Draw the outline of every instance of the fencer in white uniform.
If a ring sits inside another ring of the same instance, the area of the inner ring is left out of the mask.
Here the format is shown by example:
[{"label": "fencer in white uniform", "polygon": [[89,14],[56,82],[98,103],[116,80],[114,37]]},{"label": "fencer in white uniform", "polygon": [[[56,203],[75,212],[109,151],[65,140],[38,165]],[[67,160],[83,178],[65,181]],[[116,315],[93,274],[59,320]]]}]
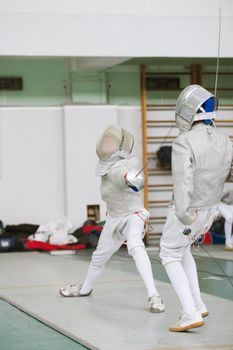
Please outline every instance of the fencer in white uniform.
[{"label": "fencer in white uniform", "polygon": [[223,193],[221,200],[219,204],[219,216],[223,217],[225,220],[224,226],[225,238],[225,250],[228,251],[232,251],[233,253],[233,234],[232,230],[233,220],[233,183],[225,183]]},{"label": "fencer in white uniform", "polygon": [[96,150],[99,160],[96,170],[96,174],[101,177],[101,191],[102,199],[106,202],[107,210],[107,215],[105,224],[96,249],[93,254],[85,280],[82,286],[78,285],[70,285],[60,289],[60,294],[65,297],[82,296],[87,296],[91,294],[95,282],[102,273],[106,264],[114,253],[125,243],[127,245],[128,253],[133,257],[138,271],[146,287],[151,312],[163,312],[165,307],[155,286],[150,261],[144,245],[143,239],[147,222],[149,218],[149,213],[144,207],[141,194],[139,191],[143,189],[145,181],[143,171],[140,171],[141,165],[138,159],[130,156],[134,140],[132,135],[127,131],[117,126],[111,125],[105,130],[97,144]]},{"label": "fencer in white uniform", "polygon": [[216,105],[216,97],[199,85],[190,85],[183,90],[178,98],[176,106],[176,123],[181,133],[176,139],[172,146],[173,201],[169,208],[160,243],[160,257],[181,304],[182,308],[182,314],[178,321],[168,329],[172,331],[183,331],[204,325],[203,317],[208,316],[208,311],[201,297],[197,273],[196,265],[190,250],[193,240],[207,231],[216,217],[218,204],[221,198],[225,180],[233,181],[233,168],[232,161],[233,155],[232,144],[229,137],[217,131],[214,124]]}]

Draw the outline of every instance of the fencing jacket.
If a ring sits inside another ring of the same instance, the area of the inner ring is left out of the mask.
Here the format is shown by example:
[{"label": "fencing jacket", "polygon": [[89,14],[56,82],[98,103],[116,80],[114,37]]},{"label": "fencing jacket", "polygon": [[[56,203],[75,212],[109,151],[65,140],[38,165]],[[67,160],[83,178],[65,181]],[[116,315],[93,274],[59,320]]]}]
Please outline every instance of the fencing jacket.
[{"label": "fencing jacket", "polygon": [[208,209],[220,202],[222,195],[224,184],[227,178],[233,182],[233,151],[232,144],[229,137],[217,131],[215,127],[201,123],[197,123],[188,131],[180,134],[174,142],[172,148],[172,173],[174,189],[174,195],[175,213],[178,218],[183,224],[188,225],[192,223],[195,219],[192,214],[192,209]]},{"label": "fencing jacket", "polygon": [[101,177],[101,191],[102,199],[106,202],[107,210],[108,214],[112,217],[116,217],[125,216],[133,213],[143,208],[144,207],[141,193],[135,192],[130,188],[126,184],[124,176],[129,170],[135,169],[135,173],[140,170],[140,161],[136,158],[132,157],[128,159],[123,159],[113,164],[107,174],[107,175]]}]

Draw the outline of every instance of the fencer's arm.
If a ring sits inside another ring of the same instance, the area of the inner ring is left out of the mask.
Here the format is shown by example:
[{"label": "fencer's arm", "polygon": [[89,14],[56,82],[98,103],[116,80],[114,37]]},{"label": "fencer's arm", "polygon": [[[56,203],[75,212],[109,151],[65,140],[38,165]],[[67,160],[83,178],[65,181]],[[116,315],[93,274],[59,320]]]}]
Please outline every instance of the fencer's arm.
[{"label": "fencer's arm", "polygon": [[124,176],[125,176],[125,180],[128,187],[130,187],[133,191],[138,192],[142,190],[144,188],[145,184],[145,177],[143,171],[140,172],[140,170],[132,169],[128,171],[127,172]]},{"label": "fencer's arm", "polygon": [[143,172],[144,171],[140,172],[140,165],[141,165],[138,159],[132,157],[132,158],[122,161],[120,161],[116,163],[112,166],[110,171],[108,174],[110,180],[118,186],[122,187],[123,188],[130,187],[133,191],[137,192],[143,189],[143,188],[145,184],[145,178]]},{"label": "fencer's arm", "polygon": [[188,143],[183,135],[180,135],[174,142],[172,148],[172,175],[173,181],[174,199],[175,209],[176,215],[181,222],[185,225],[189,225],[196,220],[197,216],[196,212],[190,209],[191,198],[193,190],[193,174],[194,170],[193,168],[194,160],[190,149]]}]

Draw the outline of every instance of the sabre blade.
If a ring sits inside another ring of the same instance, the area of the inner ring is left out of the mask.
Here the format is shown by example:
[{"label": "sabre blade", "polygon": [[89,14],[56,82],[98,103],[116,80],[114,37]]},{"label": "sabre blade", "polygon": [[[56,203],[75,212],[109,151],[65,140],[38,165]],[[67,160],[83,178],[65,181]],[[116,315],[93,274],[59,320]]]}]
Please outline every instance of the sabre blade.
[{"label": "sabre blade", "polygon": [[149,161],[147,161],[144,165],[135,176],[135,177],[139,176],[140,173],[144,170],[147,165],[148,165]]}]

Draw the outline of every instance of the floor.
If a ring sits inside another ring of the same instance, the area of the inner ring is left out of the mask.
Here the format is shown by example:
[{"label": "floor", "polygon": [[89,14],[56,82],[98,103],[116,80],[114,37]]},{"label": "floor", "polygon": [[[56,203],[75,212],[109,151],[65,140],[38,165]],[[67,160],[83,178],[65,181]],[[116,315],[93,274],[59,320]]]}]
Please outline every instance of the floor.
[{"label": "floor", "polygon": [[57,350],[82,350],[87,348],[79,344],[75,341],[65,336],[28,315],[3,300],[0,300],[0,350],[40,350],[44,349]]},{"label": "floor", "polygon": [[162,314],[152,314],[148,312],[148,305],[143,284],[138,276],[133,262],[128,256],[126,251],[122,249],[115,255],[107,267],[103,275],[96,285],[93,295],[88,298],[63,298],[59,296],[58,290],[61,285],[72,282],[83,281],[90,259],[91,251],[84,251],[72,256],[53,256],[47,253],[32,252],[20,253],[0,253],[0,267],[1,271],[0,290],[0,350],[36,349],[69,350],[78,349],[121,350],[157,350],[161,349],[170,350],[212,350],[233,350],[233,253],[224,251],[221,245],[203,247],[193,252],[196,260],[199,273],[200,284],[204,299],[208,306],[210,314],[204,327],[184,333],[172,333],[167,331],[170,324],[174,322],[179,314],[179,304],[158,257],[158,249],[152,248],[148,250],[158,288],[166,305],[166,312]]}]

